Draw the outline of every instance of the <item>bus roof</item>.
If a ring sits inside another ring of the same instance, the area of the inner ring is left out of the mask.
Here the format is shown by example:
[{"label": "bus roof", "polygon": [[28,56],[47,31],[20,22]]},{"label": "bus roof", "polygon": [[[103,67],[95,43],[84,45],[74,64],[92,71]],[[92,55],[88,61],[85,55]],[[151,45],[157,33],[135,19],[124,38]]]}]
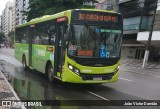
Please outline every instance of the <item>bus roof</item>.
[{"label": "bus roof", "polygon": [[67,14],[65,13],[69,13],[74,10],[85,10],[83,11],[87,10],[85,11],[91,11],[104,12],[113,13],[117,13],[114,11],[105,10],[95,9],[75,9],[71,10],[68,10],[58,13],[51,15],[45,15],[41,17],[33,19],[28,22],[24,24],[19,25],[15,28],[18,28],[30,25],[42,22],[53,19],[61,17],[65,15]]}]

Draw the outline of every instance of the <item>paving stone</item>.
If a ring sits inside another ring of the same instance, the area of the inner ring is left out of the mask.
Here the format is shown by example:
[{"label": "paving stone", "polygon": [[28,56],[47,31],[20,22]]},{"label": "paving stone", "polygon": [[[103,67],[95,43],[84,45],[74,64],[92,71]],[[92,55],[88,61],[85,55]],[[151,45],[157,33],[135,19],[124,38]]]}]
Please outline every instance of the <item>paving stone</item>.
[{"label": "paving stone", "polygon": [[0,78],[0,80],[4,80],[4,78]]},{"label": "paving stone", "polygon": [[0,100],[3,100],[4,98],[13,97],[15,96],[10,92],[0,92]]}]

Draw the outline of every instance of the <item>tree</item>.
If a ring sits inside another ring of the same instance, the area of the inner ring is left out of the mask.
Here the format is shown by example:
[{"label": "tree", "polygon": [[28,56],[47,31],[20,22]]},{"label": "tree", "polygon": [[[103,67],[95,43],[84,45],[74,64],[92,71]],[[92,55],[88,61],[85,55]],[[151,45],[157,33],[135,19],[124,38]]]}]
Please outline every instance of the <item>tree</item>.
[{"label": "tree", "polygon": [[0,43],[4,43],[5,39],[5,35],[2,33],[0,33]]},{"label": "tree", "polygon": [[11,43],[11,46],[14,42],[14,36],[15,32],[13,31],[12,31],[8,33],[8,41],[10,45]]},{"label": "tree", "polygon": [[83,8],[83,7],[86,8],[94,8],[93,6],[85,5],[83,4],[89,2],[97,3],[97,0],[29,0],[29,5],[28,10],[30,11],[23,12],[25,16],[26,14],[27,18],[27,22],[28,21],[34,18],[40,17],[44,15],[49,15],[53,14],[66,10],[70,9]]}]

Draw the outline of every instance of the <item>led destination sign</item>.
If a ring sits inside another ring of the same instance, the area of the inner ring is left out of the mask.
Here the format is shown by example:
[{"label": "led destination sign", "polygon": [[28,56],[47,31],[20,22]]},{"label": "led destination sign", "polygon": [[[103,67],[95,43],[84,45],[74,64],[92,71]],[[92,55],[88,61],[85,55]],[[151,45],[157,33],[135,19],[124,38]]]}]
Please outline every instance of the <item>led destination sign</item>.
[{"label": "led destination sign", "polygon": [[120,16],[118,14],[112,13],[101,12],[95,11],[74,11],[72,14],[72,20],[73,22],[77,22],[81,21],[79,22],[88,21],[94,21],[97,22],[95,21],[102,22],[107,22],[118,23],[120,20]]},{"label": "led destination sign", "polygon": [[107,21],[116,22],[116,17],[115,16],[107,15],[103,15],[89,14],[85,14],[79,13],[79,20],[85,20],[98,21]]}]

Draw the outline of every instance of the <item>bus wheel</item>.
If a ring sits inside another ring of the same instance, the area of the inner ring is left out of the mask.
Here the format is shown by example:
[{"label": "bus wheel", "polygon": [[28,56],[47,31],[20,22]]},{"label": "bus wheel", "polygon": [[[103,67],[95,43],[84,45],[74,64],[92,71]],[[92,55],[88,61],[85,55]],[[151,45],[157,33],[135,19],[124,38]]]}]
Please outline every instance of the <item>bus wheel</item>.
[{"label": "bus wheel", "polygon": [[54,81],[54,79],[52,75],[53,75],[53,68],[51,64],[49,66],[48,64],[47,71],[47,76],[49,81],[52,82]]},{"label": "bus wheel", "polygon": [[26,60],[25,56],[23,56],[22,61],[23,70],[24,69],[28,68],[27,67],[26,64]]}]

